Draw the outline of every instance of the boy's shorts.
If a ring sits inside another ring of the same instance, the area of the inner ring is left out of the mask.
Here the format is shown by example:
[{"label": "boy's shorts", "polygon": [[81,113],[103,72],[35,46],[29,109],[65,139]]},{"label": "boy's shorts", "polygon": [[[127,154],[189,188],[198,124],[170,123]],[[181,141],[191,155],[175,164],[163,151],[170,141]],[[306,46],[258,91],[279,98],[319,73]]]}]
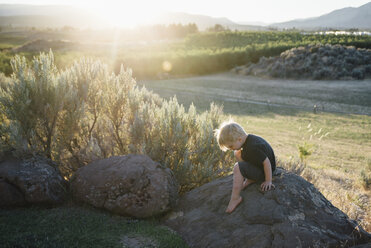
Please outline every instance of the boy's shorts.
[{"label": "boy's shorts", "polygon": [[264,169],[263,165],[258,166],[251,163],[244,161],[240,161],[242,162],[238,162],[239,168],[242,175],[245,178],[260,182],[266,181],[265,180],[265,176]]}]

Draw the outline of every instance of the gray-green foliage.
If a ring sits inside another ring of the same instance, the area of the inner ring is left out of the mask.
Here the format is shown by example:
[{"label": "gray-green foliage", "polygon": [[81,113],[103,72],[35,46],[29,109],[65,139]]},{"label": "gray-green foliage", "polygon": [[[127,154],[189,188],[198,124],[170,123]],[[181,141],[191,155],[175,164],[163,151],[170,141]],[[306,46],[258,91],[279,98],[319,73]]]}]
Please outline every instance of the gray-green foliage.
[{"label": "gray-green foliage", "polygon": [[67,83],[61,79],[53,61],[53,55],[50,51],[49,55],[44,55],[34,58],[30,67],[24,57],[15,56],[11,61],[13,72],[10,83],[3,89],[1,89],[1,94],[0,101],[3,113],[10,122],[9,127],[11,143],[19,150],[31,150],[41,152],[51,159],[55,140],[59,119],[64,106],[64,102],[69,94],[70,88]]},{"label": "gray-green foliage", "polygon": [[178,104],[176,97],[164,102],[159,106],[153,105],[150,109],[148,104],[139,104],[142,106],[134,115],[134,120],[130,124],[128,129],[131,142],[129,147],[130,152],[147,154],[156,161],[160,161],[174,172],[181,186],[183,191],[193,188],[202,183],[208,182],[212,177],[224,174],[228,168],[224,166],[231,164],[224,153],[220,152],[219,148],[213,135],[213,131],[218,125],[220,121],[219,119],[222,113],[221,108],[211,103],[210,110],[200,114],[196,114],[196,109],[192,104],[187,112],[183,106]]},{"label": "gray-green foliage", "polygon": [[165,100],[143,88],[139,88],[132,76],[131,70],[122,68],[118,74],[109,73],[107,66],[97,61],[82,59],[63,71],[59,71],[54,64],[53,53],[41,54],[33,59],[30,66],[25,58],[17,56],[12,60],[13,73],[9,82],[2,84],[0,99],[0,109],[3,117],[1,131],[2,143],[22,153],[27,152],[40,153],[59,163],[61,171],[69,177],[76,169],[96,159],[132,153],[146,154],[163,165],[172,169],[181,186],[181,190],[185,191],[225,174],[231,161],[229,155],[221,152],[213,136],[213,130],[219,125],[222,109],[212,103],[209,111],[199,114],[193,105],[187,110],[177,102],[176,98]]},{"label": "gray-green foliage", "polygon": [[[0,104],[0,154],[9,147],[9,137],[8,132],[9,134],[8,127],[8,123],[4,114],[4,106]],[[7,86],[10,80],[6,77],[4,73],[0,72],[0,89],[5,89]]]}]

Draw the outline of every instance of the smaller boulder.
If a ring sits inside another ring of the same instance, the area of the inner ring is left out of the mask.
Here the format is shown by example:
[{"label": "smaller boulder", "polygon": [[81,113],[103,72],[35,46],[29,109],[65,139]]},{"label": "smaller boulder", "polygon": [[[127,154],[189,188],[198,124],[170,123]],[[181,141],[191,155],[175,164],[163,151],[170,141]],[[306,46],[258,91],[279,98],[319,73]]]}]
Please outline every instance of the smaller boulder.
[{"label": "smaller boulder", "polygon": [[152,161],[148,156],[142,155],[129,155],[125,156],[117,156],[95,161],[79,169],[75,174],[71,180],[71,188],[73,196],[76,200],[91,204],[96,207],[103,208],[118,214],[131,216],[141,218],[151,217],[165,212],[171,209],[176,203],[178,196],[178,185],[174,176],[170,169],[162,168],[159,163]]},{"label": "smaller boulder", "polygon": [[0,179],[0,206],[4,206],[8,207],[9,206],[22,206],[26,204],[26,202],[22,193],[18,188],[9,183],[2,179]]},{"label": "smaller boulder", "polygon": [[52,166],[52,161],[39,157],[33,157],[25,159],[19,159],[12,157],[7,157],[0,162],[0,207],[20,206],[30,204],[56,204],[61,203],[65,199],[67,184],[56,168]]}]

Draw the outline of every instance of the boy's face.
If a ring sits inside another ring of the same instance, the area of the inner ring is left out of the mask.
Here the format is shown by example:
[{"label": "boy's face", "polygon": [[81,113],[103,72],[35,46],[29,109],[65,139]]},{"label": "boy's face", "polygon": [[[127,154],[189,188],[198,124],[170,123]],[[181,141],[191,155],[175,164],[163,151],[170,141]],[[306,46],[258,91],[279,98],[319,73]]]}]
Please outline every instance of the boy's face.
[{"label": "boy's face", "polygon": [[235,140],[235,141],[231,143],[226,145],[227,148],[231,150],[240,150],[243,144],[243,139],[241,138],[237,138],[237,140]]}]

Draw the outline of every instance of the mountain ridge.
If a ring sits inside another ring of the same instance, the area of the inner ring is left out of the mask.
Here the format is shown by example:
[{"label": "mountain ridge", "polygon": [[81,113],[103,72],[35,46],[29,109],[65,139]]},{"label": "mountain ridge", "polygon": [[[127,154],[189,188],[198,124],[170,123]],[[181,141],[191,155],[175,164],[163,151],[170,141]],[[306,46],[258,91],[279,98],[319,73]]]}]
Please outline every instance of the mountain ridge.
[{"label": "mountain ridge", "polygon": [[347,7],[340,9],[335,10],[329,13],[316,17],[307,18],[303,19],[297,19],[286,22],[275,23],[270,25],[270,27],[281,28],[285,28],[292,29],[290,28],[307,29],[329,29],[333,28],[338,29],[349,29],[353,28],[364,29],[371,29],[371,2],[370,2],[359,7]]},{"label": "mountain ridge", "polygon": [[[173,23],[179,23],[183,24],[196,23],[200,31],[204,30],[217,24],[221,25],[232,30],[245,30],[264,31],[274,29],[290,29],[315,30],[338,29],[362,29],[371,30],[371,2],[358,7],[345,7],[320,16],[294,20],[266,25],[251,24],[247,22],[234,22],[225,17],[213,17],[205,15],[192,14],[181,12],[166,12],[159,16],[155,19],[145,25],[153,25],[160,24],[167,25]],[[45,27],[54,27],[71,26],[81,28],[87,27],[90,28],[101,28],[113,26],[109,24],[107,20],[81,8],[68,5],[39,5],[17,4],[0,4],[0,20],[1,26],[9,25],[14,26]]]}]

